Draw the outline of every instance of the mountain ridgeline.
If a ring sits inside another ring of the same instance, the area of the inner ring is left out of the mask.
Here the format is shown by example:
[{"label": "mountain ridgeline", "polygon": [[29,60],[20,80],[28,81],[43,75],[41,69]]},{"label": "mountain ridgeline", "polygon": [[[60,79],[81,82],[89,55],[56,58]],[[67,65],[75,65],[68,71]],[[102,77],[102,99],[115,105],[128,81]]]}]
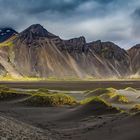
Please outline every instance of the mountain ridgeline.
[{"label": "mountain ridgeline", "polygon": [[17,78],[28,77],[37,77],[48,78],[52,77],[59,78],[82,78],[80,79],[89,78],[127,78],[136,77],[136,78],[140,77],[140,45],[137,45],[128,50],[124,50],[115,44],[111,42],[104,42],[98,41],[87,43],[84,37],[75,38],[68,40],[64,40],[57,36],[49,32],[40,25],[36,24],[32,25],[21,33],[18,33],[12,29],[8,28],[0,29],[0,75],[4,76],[8,74],[12,76]]}]

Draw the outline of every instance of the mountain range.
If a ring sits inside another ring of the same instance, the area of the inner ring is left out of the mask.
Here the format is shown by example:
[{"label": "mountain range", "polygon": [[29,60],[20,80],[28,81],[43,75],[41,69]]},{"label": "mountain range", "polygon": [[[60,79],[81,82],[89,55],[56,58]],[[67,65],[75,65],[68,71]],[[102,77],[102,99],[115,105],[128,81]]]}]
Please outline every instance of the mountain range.
[{"label": "mountain range", "polygon": [[29,27],[20,33],[19,33],[11,28],[0,28],[0,75],[3,76],[9,75],[15,78],[30,77],[35,77],[48,78],[52,77],[59,78],[81,78],[79,79],[88,78],[136,78],[140,77],[140,46],[139,44],[135,46],[128,50],[124,50],[112,42],[103,42],[99,40],[87,43],[85,37],[81,36],[82,37],[75,38],[68,40],[63,40],[58,36],[53,34],[48,31],[42,26],[38,24],[34,24]]}]

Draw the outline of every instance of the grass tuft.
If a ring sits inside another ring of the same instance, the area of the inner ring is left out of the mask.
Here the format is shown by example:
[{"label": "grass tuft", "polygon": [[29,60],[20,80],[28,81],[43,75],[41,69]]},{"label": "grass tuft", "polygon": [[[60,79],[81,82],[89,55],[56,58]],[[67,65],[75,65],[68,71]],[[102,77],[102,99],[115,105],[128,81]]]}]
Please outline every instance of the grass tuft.
[{"label": "grass tuft", "polygon": [[117,102],[118,101],[120,103],[128,104],[129,102],[128,98],[123,95],[116,95],[115,97]]}]

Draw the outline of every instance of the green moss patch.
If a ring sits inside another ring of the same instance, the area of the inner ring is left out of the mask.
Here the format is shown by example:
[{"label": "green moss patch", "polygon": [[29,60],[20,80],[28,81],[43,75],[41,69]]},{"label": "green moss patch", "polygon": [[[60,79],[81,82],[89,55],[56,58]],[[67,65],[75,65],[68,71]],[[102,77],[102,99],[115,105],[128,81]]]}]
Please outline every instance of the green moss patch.
[{"label": "green moss patch", "polygon": [[0,48],[5,46],[8,47],[12,47],[13,46],[13,42],[3,42],[5,43],[0,43]]},{"label": "green moss patch", "polygon": [[101,97],[103,98],[110,101],[110,102],[117,103],[128,104],[129,102],[128,98],[126,96],[118,94],[119,93],[108,93],[106,94],[105,94]]},{"label": "green moss patch", "polygon": [[129,101],[127,97],[123,95],[117,95],[114,97],[116,100],[116,102],[127,104],[129,103]]}]

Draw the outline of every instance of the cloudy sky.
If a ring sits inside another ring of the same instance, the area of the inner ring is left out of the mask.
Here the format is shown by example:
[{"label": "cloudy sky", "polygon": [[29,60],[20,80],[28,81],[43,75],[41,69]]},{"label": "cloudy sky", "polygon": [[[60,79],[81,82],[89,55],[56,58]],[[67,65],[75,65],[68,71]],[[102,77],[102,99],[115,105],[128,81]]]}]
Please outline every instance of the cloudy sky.
[{"label": "cloudy sky", "polygon": [[129,48],[135,44],[140,43],[140,0],[0,0],[0,27],[9,26],[15,29],[20,32],[32,24],[38,23],[43,25],[47,30],[59,36],[64,39],[67,39],[80,36],[85,36],[88,42],[97,40],[108,41],[112,41],[125,48]]}]

